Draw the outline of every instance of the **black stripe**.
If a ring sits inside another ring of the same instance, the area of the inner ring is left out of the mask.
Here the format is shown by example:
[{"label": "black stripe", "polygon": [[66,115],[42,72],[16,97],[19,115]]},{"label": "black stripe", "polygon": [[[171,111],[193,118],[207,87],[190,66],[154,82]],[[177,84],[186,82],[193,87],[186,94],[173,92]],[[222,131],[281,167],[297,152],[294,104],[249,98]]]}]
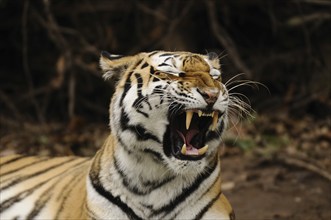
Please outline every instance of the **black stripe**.
[{"label": "black stripe", "polygon": [[183,92],[179,92],[176,90],[173,91],[179,96],[181,96],[182,99],[182,97],[189,98],[193,98],[187,94]]},{"label": "black stripe", "polygon": [[[81,203],[80,210],[80,218],[82,218],[86,210],[85,208],[87,203],[87,198],[86,200],[87,194],[87,193],[84,193],[84,196],[82,200],[83,202]],[[85,182],[84,185],[86,187],[86,181],[83,182]],[[86,192],[86,189],[84,191]]]},{"label": "black stripe", "polygon": [[[163,95],[160,100],[160,105],[163,104],[164,100],[164,95]],[[165,90],[169,87],[167,86],[168,85],[164,86],[165,87],[161,89]],[[166,95],[166,97],[167,97],[167,96]]]},{"label": "black stripe", "polygon": [[151,53],[148,55],[150,57],[158,53],[160,51],[155,51]]},{"label": "black stripe", "polygon": [[164,53],[158,56],[160,57],[169,56],[173,56],[173,54],[169,53]]},{"label": "black stripe", "polygon": [[4,201],[3,200],[1,204],[0,202],[0,213],[4,212],[5,210],[9,208],[14,204],[22,200],[27,196],[31,194],[35,189],[37,189],[44,184],[46,183],[44,182],[41,184],[39,184],[32,188],[28,190],[22,192]]},{"label": "black stripe", "polygon": [[96,220],[101,218],[96,217],[96,215],[90,208],[86,202],[85,209],[87,211],[88,217],[92,220]]},{"label": "black stripe", "polygon": [[200,212],[196,215],[194,219],[196,220],[201,219],[204,215],[209,209],[218,199],[219,197],[222,193],[222,191],[220,191],[217,195],[217,196],[212,199]]},{"label": "black stripe", "polygon": [[150,73],[152,76],[155,72],[155,70],[153,66],[150,66]]},{"label": "black stripe", "polygon": [[[0,213],[11,207],[14,204],[22,200],[33,193],[34,191],[39,189],[40,187],[57,177],[61,175],[65,172],[67,172],[67,170],[65,170],[65,171],[44,181],[38,184],[31,188],[21,192],[10,198],[4,201],[0,204]],[[74,165],[74,167],[81,165],[81,164],[86,162],[86,160]]]},{"label": "black stripe", "polygon": [[169,57],[165,59],[164,62],[165,62],[172,58],[173,57]]},{"label": "black stripe", "polygon": [[[60,219],[59,217],[64,208],[65,208],[66,200],[69,198],[70,194],[71,191],[76,188],[76,183],[80,181],[82,179],[78,177],[85,176],[85,174],[81,175],[78,175],[81,174],[82,173],[77,173],[79,174],[72,178],[68,185],[67,185],[62,188],[66,190],[66,192],[62,191],[58,196],[63,195],[62,199],[60,203],[60,206],[57,211],[54,219]],[[86,193],[85,191],[81,193]]]},{"label": "black stripe", "polygon": [[137,97],[134,102],[133,101],[132,107],[136,109],[137,112],[141,114],[147,118],[150,116],[146,113],[140,110],[142,107],[141,103],[143,102],[143,101],[147,103],[150,107],[151,108],[150,104],[145,98],[142,94],[142,91],[143,81],[140,75],[141,74],[135,73],[134,76],[136,77],[137,83]]},{"label": "black stripe", "polygon": [[149,65],[148,64],[146,61],[141,67],[141,69],[145,68]]},{"label": "black stripe", "polygon": [[16,157],[5,162],[4,163],[0,163],[0,167],[3,167],[1,166],[6,165],[17,161],[21,159],[28,158],[25,156],[19,156],[17,157]]},{"label": "black stripe", "polygon": [[154,76],[152,78],[152,82],[156,82],[161,80],[160,79]]},{"label": "black stripe", "polygon": [[141,114],[145,117],[148,118],[150,116],[148,114],[138,109],[136,111]]},{"label": "black stripe", "polygon": [[150,149],[147,148],[142,151],[145,153],[150,154],[157,159],[157,162],[162,162],[163,160],[162,156],[161,154]]},{"label": "black stripe", "polygon": [[150,111],[151,109],[152,111],[152,106],[149,101],[149,97],[150,96],[146,95],[146,99],[144,101],[148,106]]},{"label": "black stripe", "polygon": [[114,166],[119,175],[121,176],[123,185],[131,192],[137,195],[145,195],[149,194],[153,191],[161,187],[169,182],[175,178],[175,176],[171,176],[171,177],[156,181],[151,181],[141,182],[145,189],[145,191],[142,191],[135,186],[133,186],[129,183],[133,182],[129,180],[123,171],[119,166],[116,157],[113,158],[114,162]]},{"label": "black stripe", "polygon": [[142,63],[143,59],[140,59],[140,60],[136,62],[136,63],[133,67],[132,69],[135,70],[139,64],[140,65]]},{"label": "black stripe", "polygon": [[47,203],[50,199],[52,195],[51,193],[50,195],[49,195],[45,198],[39,198],[37,202],[35,204],[33,209],[28,215],[26,218],[27,219],[34,219],[46,205]]},{"label": "black stripe", "polygon": [[150,149],[145,149],[137,151],[133,151],[123,142],[122,138],[118,137],[118,140],[121,145],[123,148],[127,153],[128,154],[135,157],[138,160],[136,161],[141,161],[143,156],[146,156],[144,155],[149,154],[155,162],[159,163],[163,161],[162,155],[161,154]]},{"label": "black stripe", "polygon": [[171,181],[175,179],[175,176],[171,176],[171,177],[163,179],[162,181],[153,181],[155,182],[151,181],[143,182],[143,185],[147,187],[149,187],[152,189],[150,190],[151,192],[163,186]]},{"label": "black stripe", "polygon": [[94,175],[96,174],[94,172],[90,172],[89,178],[93,187],[99,194],[100,195],[107,199],[110,202],[118,207],[126,214],[129,219],[139,220],[141,219],[142,220],[142,218],[137,215],[130,207],[121,200],[119,196],[113,196],[111,192],[107,191],[102,185],[99,178],[99,174]]},{"label": "black stripe", "polygon": [[181,194],[178,195],[166,205],[158,209],[153,211],[151,215],[149,217],[151,218],[156,216],[162,213],[166,213],[165,214],[169,213],[177,207],[175,206],[177,206],[184,201],[185,201],[188,196],[192,195],[193,192],[198,189],[202,182],[210,176],[217,165],[217,162],[215,162],[211,167],[207,167],[207,169],[200,175],[197,178],[191,185],[183,189]]},{"label": "black stripe", "polygon": [[[129,148],[123,141],[121,137],[119,136],[117,137],[119,142],[122,146],[125,151],[130,155],[134,153],[137,153],[135,152],[130,149]],[[135,156],[140,157],[139,155],[135,154]]]},{"label": "black stripe", "polygon": [[76,158],[70,158],[69,160],[62,162],[62,161],[58,164],[52,166],[35,173],[22,177],[20,177],[16,179],[9,184],[1,188],[0,187],[0,192],[17,184],[24,181],[37,176],[41,174],[45,173],[53,169],[57,168],[66,164],[72,161],[78,159]]},{"label": "black stripe", "polygon": [[155,86],[151,94],[152,95],[156,94],[163,95],[163,91],[160,91],[164,89],[163,87],[162,89],[162,85],[158,85],[156,86]]},{"label": "black stripe", "polygon": [[165,66],[173,66],[171,65],[166,63],[162,63],[158,65],[158,67]]},{"label": "black stripe", "polygon": [[14,204],[22,200],[26,197],[33,193],[34,191],[38,189],[45,184],[53,179],[54,178],[51,178],[47,180],[40,183],[29,189],[19,193],[12,197],[4,201],[0,204],[0,213],[1,213],[12,206]]},{"label": "black stripe", "polygon": [[140,141],[152,140],[158,143],[162,143],[161,142],[156,136],[149,132],[140,124],[134,125],[130,125],[128,124],[129,120],[128,116],[124,111],[124,109],[122,109],[120,120],[120,122],[122,130],[128,130],[135,134],[136,134],[136,138]]},{"label": "black stripe", "polygon": [[1,177],[5,177],[3,176],[13,173],[22,169],[25,169],[26,168],[42,162],[49,160],[51,158],[45,158],[41,159],[37,161],[35,161],[31,163],[18,168],[17,169],[11,170],[7,172],[1,174]]},{"label": "black stripe", "polygon": [[[29,214],[27,218],[28,219],[32,219],[39,214],[39,213],[43,208],[46,204],[49,199],[50,199],[51,195],[49,195],[59,182],[63,181],[62,180],[61,178],[58,178],[58,180],[45,190],[44,191],[37,201],[36,201],[33,209]],[[62,191],[61,193],[58,194],[62,194]],[[45,198],[46,195],[46,200]]]},{"label": "black stripe", "polygon": [[[219,179],[221,175],[221,172],[219,171],[218,175],[210,186],[200,197],[200,198],[197,199],[197,201],[201,201],[201,200],[212,188]],[[176,217],[180,212],[182,210],[179,210],[174,216],[173,218],[176,219]]]},{"label": "black stripe", "polygon": [[114,163],[114,167],[115,169],[118,173],[122,179],[122,183],[126,189],[127,188],[131,193],[138,195],[146,195],[150,193],[149,191],[142,191],[135,186],[131,186],[130,182],[127,178],[125,174],[124,175],[123,170],[120,169],[116,157],[113,157]]},{"label": "black stripe", "polygon": [[123,104],[123,101],[127,93],[131,87],[131,80],[130,78],[133,72],[130,72],[127,77],[126,81],[125,82],[124,89],[120,99],[120,106],[124,105]]}]

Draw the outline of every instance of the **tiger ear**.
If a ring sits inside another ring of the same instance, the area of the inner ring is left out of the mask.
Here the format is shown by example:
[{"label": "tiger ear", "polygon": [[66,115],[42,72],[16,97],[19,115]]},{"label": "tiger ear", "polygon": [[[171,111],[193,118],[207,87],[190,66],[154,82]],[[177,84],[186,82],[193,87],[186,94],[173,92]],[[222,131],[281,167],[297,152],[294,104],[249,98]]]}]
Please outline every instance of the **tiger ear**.
[{"label": "tiger ear", "polygon": [[118,81],[123,74],[124,74],[126,70],[132,62],[132,57],[128,56],[117,55],[111,54],[105,51],[101,51],[100,62],[100,66],[103,72],[103,78],[109,80],[107,79],[111,79],[117,81]]},{"label": "tiger ear", "polygon": [[213,60],[217,59],[218,61],[218,57],[217,53],[213,52],[208,52],[207,55],[209,60]]},{"label": "tiger ear", "polygon": [[221,80],[221,67],[219,57],[217,53],[213,52],[208,52],[207,55],[208,59],[211,64],[212,67],[210,71],[210,76],[211,74],[212,78],[217,80]]},{"label": "tiger ear", "polygon": [[211,52],[207,53],[207,55],[208,59],[212,65],[215,69],[220,69],[221,67],[219,57],[217,53],[213,52]]}]

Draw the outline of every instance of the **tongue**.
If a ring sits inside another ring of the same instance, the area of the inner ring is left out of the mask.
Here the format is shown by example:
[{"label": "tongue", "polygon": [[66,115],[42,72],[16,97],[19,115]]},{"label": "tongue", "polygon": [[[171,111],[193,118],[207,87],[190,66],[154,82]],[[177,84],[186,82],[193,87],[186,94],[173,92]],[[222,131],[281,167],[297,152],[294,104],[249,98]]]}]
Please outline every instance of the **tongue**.
[{"label": "tongue", "polygon": [[187,149],[186,150],[186,155],[199,155],[198,153],[198,149],[196,148],[190,143],[192,139],[195,135],[199,133],[200,132],[196,129],[191,129],[184,133],[181,132],[177,130],[178,134],[179,134],[183,141],[186,145]]}]

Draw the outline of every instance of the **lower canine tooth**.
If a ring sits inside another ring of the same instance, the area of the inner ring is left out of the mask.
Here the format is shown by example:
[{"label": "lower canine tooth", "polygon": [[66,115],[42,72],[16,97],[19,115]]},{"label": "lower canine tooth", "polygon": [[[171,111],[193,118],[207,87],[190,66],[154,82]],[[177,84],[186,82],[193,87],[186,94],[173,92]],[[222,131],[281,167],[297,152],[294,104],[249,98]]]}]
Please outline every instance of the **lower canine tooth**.
[{"label": "lower canine tooth", "polygon": [[205,154],[208,149],[208,145],[205,145],[205,146],[199,149],[198,150],[198,154],[201,155]]},{"label": "lower canine tooth", "polygon": [[186,144],[183,144],[182,148],[181,149],[181,153],[184,155],[186,155],[187,147],[186,149]]}]

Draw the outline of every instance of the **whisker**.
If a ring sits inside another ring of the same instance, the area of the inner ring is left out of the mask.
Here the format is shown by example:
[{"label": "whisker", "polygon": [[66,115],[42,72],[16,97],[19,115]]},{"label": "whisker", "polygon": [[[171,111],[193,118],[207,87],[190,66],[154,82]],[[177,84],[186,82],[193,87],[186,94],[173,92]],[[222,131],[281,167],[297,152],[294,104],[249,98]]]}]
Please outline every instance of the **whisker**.
[{"label": "whisker", "polygon": [[232,77],[228,80],[226,80],[228,81],[223,84],[226,86],[228,86],[229,83],[236,78],[240,76],[245,75],[245,73],[242,73],[238,74]]}]

